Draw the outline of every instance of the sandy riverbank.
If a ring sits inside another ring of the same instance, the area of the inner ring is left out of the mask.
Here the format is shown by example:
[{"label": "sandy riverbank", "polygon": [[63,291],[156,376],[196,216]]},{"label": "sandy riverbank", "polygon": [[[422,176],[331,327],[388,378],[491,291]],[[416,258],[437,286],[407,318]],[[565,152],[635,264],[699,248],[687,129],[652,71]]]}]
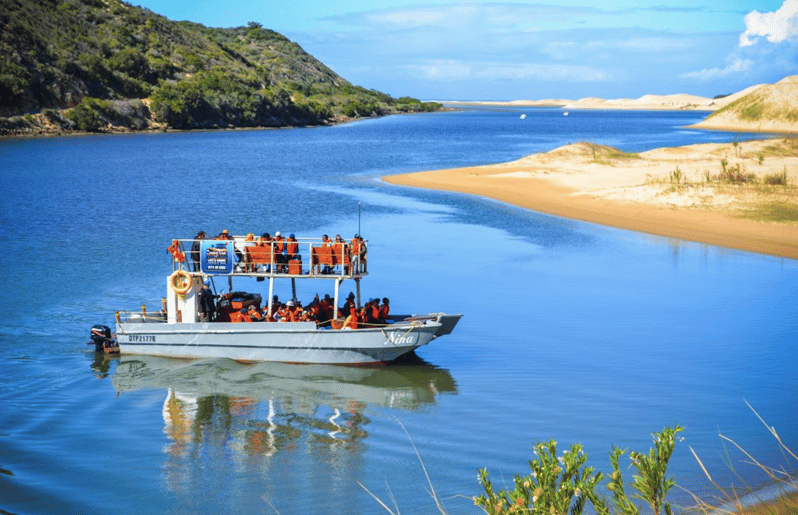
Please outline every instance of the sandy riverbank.
[{"label": "sandy riverbank", "polygon": [[[385,181],[394,184],[467,193],[487,197],[540,212],[642,232],[766,254],[798,259],[798,144],[794,139],[741,142],[737,144],[705,144],[674,148],[663,148],[632,155],[587,143],[569,145],[546,153],[534,154],[513,162],[467,168],[433,171],[385,177]],[[717,181],[725,166],[725,170],[756,177],[756,183],[733,184]],[[781,175],[786,171],[788,186],[768,186],[763,184],[765,177]],[[788,221],[771,221],[786,214]]]},{"label": "sandy riverbank", "polygon": [[561,107],[565,109],[583,109],[594,110],[609,109],[632,110],[684,110],[715,111],[762,87],[762,85],[755,85],[733,94],[720,98],[708,98],[690,94],[648,95],[633,99],[628,98],[606,99],[595,97],[590,97],[578,99],[555,99],[500,101],[440,101],[445,104],[452,107],[465,106],[525,107]]}]

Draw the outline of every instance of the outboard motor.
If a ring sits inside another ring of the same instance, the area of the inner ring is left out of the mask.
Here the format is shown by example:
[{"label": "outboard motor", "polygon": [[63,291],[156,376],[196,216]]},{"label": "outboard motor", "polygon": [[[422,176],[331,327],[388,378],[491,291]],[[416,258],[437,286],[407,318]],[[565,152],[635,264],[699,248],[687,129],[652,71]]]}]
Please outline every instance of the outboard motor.
[{"label": "outboard motor", "polygon": [[95,352],[102,353],[106,351],[106,349],[113,349],[118,348],[118,343],[112,336],[111,330],[108,326],[98,325],[94,325],[91,330],[90,336],[92,341],[87,344],[95,344]]}]

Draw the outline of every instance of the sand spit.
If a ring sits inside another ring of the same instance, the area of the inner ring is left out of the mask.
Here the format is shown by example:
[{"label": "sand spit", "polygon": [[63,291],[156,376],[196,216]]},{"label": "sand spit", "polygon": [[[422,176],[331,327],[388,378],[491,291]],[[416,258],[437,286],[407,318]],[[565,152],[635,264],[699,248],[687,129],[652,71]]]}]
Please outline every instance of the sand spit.
[{"label": "sand spit", "polygon": [[[790,139],[717,144],[704,144],[673,148],[661,148],[638,154],[625,154],[615,149],[588,143],[577,143],[507,163],[385,177],[385,182],[417,187],[462,192],[491,198],[540,212],[663,236],[674,237],[726,247],[798,259],[798,222],[758,221],[763,207],[780,206],[789,211],[798,209],[798,141]],[[725,173],[745,177],[747,182],[733,183],[718,181]],[[786,176],[787,185],[765,185],[765,178]]]}]

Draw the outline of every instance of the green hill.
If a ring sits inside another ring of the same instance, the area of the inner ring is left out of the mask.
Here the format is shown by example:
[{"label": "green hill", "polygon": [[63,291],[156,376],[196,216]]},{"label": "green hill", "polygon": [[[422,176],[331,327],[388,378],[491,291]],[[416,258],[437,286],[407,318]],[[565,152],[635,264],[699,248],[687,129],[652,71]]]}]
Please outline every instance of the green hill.
[{"label": "green hill", "polygon": [[251,21],[246,27],[220,29],[187,22],[174,22],[150,11],[116,0],[1,0],[0,11],[0,107],[0,133],[127,130],[297,126],[329,124],[356,117],[435,110],[442,106],[406,97],[398,98],[351,84],[288,39]]},{"label": "green hill", "polygon": [[701,128],[749,131],[798,132],[798,76],[788,76],[774,84],[762,85],[709,115],[706,119],[695,126]]}]

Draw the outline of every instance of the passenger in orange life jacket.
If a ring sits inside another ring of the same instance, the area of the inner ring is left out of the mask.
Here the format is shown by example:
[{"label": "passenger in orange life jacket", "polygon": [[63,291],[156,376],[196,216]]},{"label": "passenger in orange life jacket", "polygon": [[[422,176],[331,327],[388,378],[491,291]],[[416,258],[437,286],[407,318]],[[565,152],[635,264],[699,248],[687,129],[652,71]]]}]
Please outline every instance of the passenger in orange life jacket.
[{"label": "passenger in orange life jacket", "polygon": [[380,321],[384,323],[388,319],[390,315],[390,311],[389,300],[388,298],[382,298],[382,305],[380,308],[380,312],[379,317]]},{"label": "passenger in orange life jacket", "polygon": [[371,303],[369,315],[374,324],[378,324],[381,322],[380,317],[380,312],[379,299],[375,298]]},{"label": "passenger in orange life jacket", "polygon": [[371,323],[369,316],[370,310],[370,301],[363,306],[360,310],[358,314],[358,318],[359,322],[365,325]]},{"label": "passenger in orange life jacket", "polygon": [[333,301],[329,294],[325,294],[325,297],[320,301],[319,306],[319,315],[318,313],[319,320],[323,325],[328,325],[333,316]]},{"label": "passenger in orange life jacket", "polygon": [[296,322],[300,321],[301,311],[297,309],[294,301],[290,300],[286,302],[285,310],[284,308],[283,312],[283,316],[281,317],[281,321],[286,322]]},{"label": "passenger in orange life jacket", "polygon": [[[273,241],[271,235],[268,233],[263,233],[262,236],[257,239],[256,245],[260,247],[273,247]],[[271,272],[271,265],[266,264],[264,265],[260,265],[261,269],[260,271]]]},{"label": "passenger in orange life jacket", "polygon": [[358,329],[358,315],[356,306],[353,299],[348,299],[347,304],[348,310],[345,310],[344,313],[349,313],[344,322],[344,327],[347,327],[351,329]]},{"label": "passenger in orange life jacket", "polygon": [[250,317],[251,321],[256,322],[262,321],[265,319],[264,318],[260,312],[256,309],[254,305],[250,305],[247,311],[247,315]]},{"label": "passenger in orange life jacket", "polygon": [[241,321],[244,322],[252,322],[252,320],[248,313],[248,310],[244,308],[243,307],[240,311],[241,315]]},{"label": "passenger in orange life jacket", "polygon": [[360,234],[355,234],[350,246],[351,252],[351,261],[354,273],[366,272],[367,270],[366,266],[367,248],[366,243]]},{"label": "passenger in orange life jacket", "polygon": [[320,302],[313,301],[309,306],[307,310],[305,311],[305,315],[304,320],[308,321],[319,322],[320,306]]},{"label": "passenger in orange life jacket", "polygon": [[358,273],[360,270],[360,257],[361,241],[359,235],[356,233],[350,243],[350,259],[352,267],[353,273]]},{"label": "passenger in orange life jacket", "polygon": [[[327,234],[324,234],[322,237],[321,247],[331,247],[332,245],[332,239],[331,241]],[[331,274],[332,272],[332,267],[331,267],[327,264],[325,264],[323,270],[320,272],[323,274]]]},{"label": "passenger in orange life jacket", "polygon": [[[332,245],[333,249],[334,258],[336,262],[341,263],[346,263],[346,255],[345,251],[347,247],[346,242],[341,238],[340,234],[337,234],[334,241]],[[344,265],[344,272],[348,267],[348,265]]]},{"label": "passenger in orange life jacket", "polygon": [[361,321],[365,324],[374,325],[379,323],[379,308],[378,299],[371,298],[365,305],[361,312]]},{"label": "passenger in orange life jacket", "polygon": [[344,306],[341,307],[339,311],[345,315],[349,313],[350,309],[353,309],[357,310],[357,307],[355,303],[355,296],[351,291],[345,302]]},{"label": "passenger in orange life jacket", "polygon": [[275,247],[275,251],[278,253],[282,253],[284,249],[285,242],[285,238],[282,236],[280,231],[276,231],[274,239]]},{"label": "passenger in orange life jacket", "polygon": [[246,256],[246,247],[252,246],[256,245],[255,239],[253,233],[249,233],[243,241],[239,240],[234,242],[234,251],[236,255],[238,260],[238,264],[237,268],[241,270],[245,270]]},{"label": "passenger in orange life jacket", "polygon": [[288,237],[286,241],[286,257],[288,261],[297,259],[298,260],[302,258],[299,254],[299,249],[297,241],[294,234],[292,232]]}]

